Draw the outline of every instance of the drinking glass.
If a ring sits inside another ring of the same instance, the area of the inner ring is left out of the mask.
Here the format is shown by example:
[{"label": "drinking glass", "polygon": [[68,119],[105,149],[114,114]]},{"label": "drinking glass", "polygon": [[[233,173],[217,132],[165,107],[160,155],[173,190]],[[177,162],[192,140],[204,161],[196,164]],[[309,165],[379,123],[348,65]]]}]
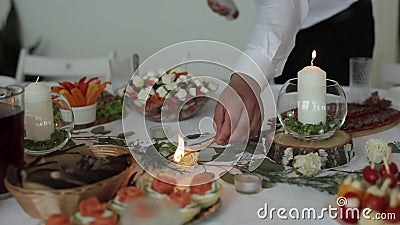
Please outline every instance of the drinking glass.
[{"label": "drinking glass", "polygon": [[9,196],[4,185],[4,180],[6,176],[8,166],[13,165],[16,167],[22,166],[24,159],[24,94],[23,96],[24,88],[16,85],[12,85],[5,87],[0,87],[0,199]]},{"label": "drinking glass", "polygon": [[349,61],[349,66],[350,72],[349,70],[350,80],[350,92],[348,102],[362,102],[367,99],[370,95],[371,91],[370,90],[370,84],[372,68],[372,59],[365,57],[352,57]]}]

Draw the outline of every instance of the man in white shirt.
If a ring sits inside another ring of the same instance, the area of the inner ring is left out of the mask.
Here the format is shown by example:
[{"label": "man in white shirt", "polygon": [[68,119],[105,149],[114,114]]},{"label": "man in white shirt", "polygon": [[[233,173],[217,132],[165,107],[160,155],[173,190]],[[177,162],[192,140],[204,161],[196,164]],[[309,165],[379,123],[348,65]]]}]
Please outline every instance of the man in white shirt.
[{"label": "man in white shirt", "polygon": [[[348,62],[350,57],[357,56],[372,57],[374,42],[374,23],[371,0],[256,0],[257,6],[257,16],[247,44],[244,50],[245,55],[240,59],[230,81],[230,85],[239,95],[243,104],[238,104],[237,99],[231,98],[229,94],[222,94],[220,101],[216,108],[214,118],[217,130],[216,143],[225,144],[235,141],[245,140],[258,134],[261,128],[262,114],[262,107],[259,99],[260,93],[275,76],[278,83],[283,83],[288,79],[297,76],[297,72],[310,63],[312,49],[317,51],[317,57],[314,63],[324,69],[327,73],[327,77],[336,80],[343,85],[347,85],[349,81],[348,74]],[[216,0],[208,0],[208,4],[213,11],[222,15],[226,14],[227,10],[224,6],[217,5]]]}]

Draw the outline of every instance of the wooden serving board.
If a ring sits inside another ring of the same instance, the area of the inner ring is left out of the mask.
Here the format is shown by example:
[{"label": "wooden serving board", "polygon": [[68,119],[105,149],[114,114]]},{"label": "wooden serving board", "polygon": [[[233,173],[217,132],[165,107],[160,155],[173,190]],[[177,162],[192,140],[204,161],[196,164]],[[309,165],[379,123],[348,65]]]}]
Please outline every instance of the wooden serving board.
[{"label": "wooden serving board", "polygon": [[301,140],[282,132],[276,134],[273,142],[267,156],[279,164],[291,166],[293,158],[298,155],[305,155],[311,153],[317,153],[321,158],[322,165],[321,168],[323,169],[335,167],[347,164],[355,155],[353,147],[352,136],[343,131],[338,131],[331,137],[325,140],[319,141],[311,141]]},{"label": "wooden serving board", "polygon": [[395,121],[395,122],[379,127],[367,130],[352,132],[350,133],[353,138],[360,137],[377,133],[390,129],[397,125],[399,122],[400,121]]}]

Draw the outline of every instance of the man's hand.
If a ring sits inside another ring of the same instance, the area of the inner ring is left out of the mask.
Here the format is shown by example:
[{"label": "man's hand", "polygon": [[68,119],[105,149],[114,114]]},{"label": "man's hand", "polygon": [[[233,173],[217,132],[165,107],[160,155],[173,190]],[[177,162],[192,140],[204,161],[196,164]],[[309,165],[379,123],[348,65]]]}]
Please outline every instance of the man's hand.
[{"label": "man's hand", "polygon": [[222,6],[217,3],[216,0],[207,0],[209,6],[212,10],[213,11],[218,14],[222,16],[225,16],[229,14],[230,13],[230,9],[226,6]]},{"label": "man's hand", "polygon": [[263,108],[260,96],[260,86],[251,78],[245,75],[239,74],[234,74],[231,78],[229,85],[223,92],[215,109],[214,119],[216,128],[216,144],[225,145],[229,143],[241,141],[246,141],[250,138],[256,136],[259,132],[261,128],[263,117]]}]

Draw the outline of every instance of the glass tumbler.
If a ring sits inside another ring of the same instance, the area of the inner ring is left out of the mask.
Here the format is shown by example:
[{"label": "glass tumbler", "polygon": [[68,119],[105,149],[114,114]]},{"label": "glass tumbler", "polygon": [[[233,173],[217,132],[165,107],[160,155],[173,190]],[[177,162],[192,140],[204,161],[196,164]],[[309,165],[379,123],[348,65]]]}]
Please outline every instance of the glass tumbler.
[{"label": "glass tumbler", "polygon": [[24,88],[16,85],[10,85],[6,87],[0,87],[0,199],[9,196],[4,185],[4,180],[6,176],[8,166],[12,165],[16,167],[22,166],[24,159]]},{"label": "glass tumbler", "polygon": [[372,68],[372,59],[364,57],[351,57],[349,62],[349,66],[350,72],[349,70],[350,80],[350,92],[348,98],[348,102],[362,102],[369,97],[371,93],[370,88],[370,84]]}]

